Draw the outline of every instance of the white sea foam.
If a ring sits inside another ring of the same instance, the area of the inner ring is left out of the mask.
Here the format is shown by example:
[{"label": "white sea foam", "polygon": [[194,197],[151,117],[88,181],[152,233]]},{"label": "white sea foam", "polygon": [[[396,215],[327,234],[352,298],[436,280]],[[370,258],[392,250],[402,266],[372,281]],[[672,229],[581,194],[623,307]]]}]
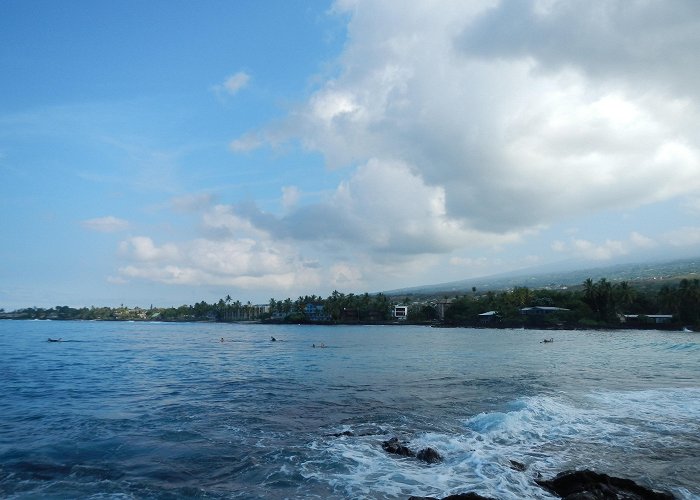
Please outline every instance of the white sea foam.
[{"label": "white sea foam", "polygon": [[[534,478],[539,474],[547,478],[567,468],[591,468],[614,475],[635,475],[634,465],[627,467],[626,462],[643,462],[650,450],[671,450],[679,436],[700,435],[700,389],[662,389],[632,392],[597,392],[573,399],[565,395],[528,397],[513,402],[502,410],[475,415],[463,421],[463,432],[458,434],[419,433],[406,439],[408,446],[416,451],[428,446],[437,449],[444,458],[441,464],[428,465],[415,459],[390,457],[381,449],[381,441],[393,436],[389,429],[385,435],[334,438],[312,445],[320,460],[304,463],[302,474],[328,483],[345,497],[405,498],[410,495],[442,496],[470,491],[503,499],[534,498],[553,498],[535,484]],[[681,498],[698,498],[696,494],[672,485],[666,486]],[[528,468],[522,472],[514,469],[510,459],[525,464]]]}]

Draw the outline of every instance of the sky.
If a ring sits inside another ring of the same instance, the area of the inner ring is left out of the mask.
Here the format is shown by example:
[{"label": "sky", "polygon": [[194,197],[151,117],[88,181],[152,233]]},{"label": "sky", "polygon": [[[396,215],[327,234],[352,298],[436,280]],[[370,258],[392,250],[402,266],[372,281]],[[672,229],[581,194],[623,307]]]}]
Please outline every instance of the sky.
[{"label": "sky", "polygon": [[693,0],[471,0],[206,1],[4,0],[0,4],[0,308],[71,306],[165,306],[217,301],[226,296],[255,303],[314,294],[375,292],[548,266],[599,267],[614,263],[699,256],[700,240],[700,2]]}]

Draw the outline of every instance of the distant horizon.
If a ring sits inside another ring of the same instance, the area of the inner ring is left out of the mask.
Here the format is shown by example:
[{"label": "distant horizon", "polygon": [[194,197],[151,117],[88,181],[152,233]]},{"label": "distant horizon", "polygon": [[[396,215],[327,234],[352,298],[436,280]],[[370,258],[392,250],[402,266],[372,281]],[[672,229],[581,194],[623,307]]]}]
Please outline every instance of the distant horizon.
[{"label": "distant horizon", "polygon": [[[430,295],[450,292],[454,294],[454,290],[439,290],[440,286],[461,286],[460,291],[466,291],[474,285],[479,293],[495,289],[500,289],[501,285],[491,288],[481,289],[483,280],[504,280],[522,278],[540,278],[555,274],[571,274],[591,272],[590,278],[597,279],[600,273],[620,268],[657,264],[662,265],[669,265],[695,261],[700,262],[700,256],[673,259],[626,262],[611,264],[607,266],[573,268],[559,271],[543,271],[532,274],[522,274],[526,269],[509,272],[463,279],[450,282],[418,285],[400,289],[373,291],[360,291],[334,290],[346,295],[350,294],[361,295],[367,293],[371,295],[383,294],[390,297],[394,297],[402,295],[421,294]],[[129,303],[125,301],[118,304],[59,304],[29,305],[17,307],[11,309],[0,305],[7,312],[31,308],[40,308],[47,309],[60,306],[67,306],[77,309],[95,307],[117,308],[123,306],[131,309],[138,308],[142,309],[179,307],[185,305],[190,306],[203,301],[212,305],[227,296],[222,296],[208,299],[204,297],[189,303],[178,303],[162,304],[155,301],[146,305]],[[256,306],[268,304],[270,299],[281,300],[289,298],[295,300],[300,296],[319,296],[324,299],[332,294],[322,295],[311,292],[306,292],[294,297],[288,296],[272,296],[262,301],[253,301],[246,297],[234,296],[230,294],[233,301],[238,300],[244,304],[248,302]],[[521,285],[527,287],[527,284]]]},{"label": "distant horizon", "polygon": [[262,304],[271,297],[406,289],[425,283],[445,283],[568,263],[590,267],[696,254],[700,244],[700,93],[697,83],[700,72],[700,3],[691,0],[634,2],[599,0],[494,2],[489,0],[402,3],[378,0],[301,0],[297,2],[120,2],[12,0],[4,2],[0,19],[0,64],[8,78],[0,79],[0,308],[9,309],[76,304],[191,304],[229,295]]}]

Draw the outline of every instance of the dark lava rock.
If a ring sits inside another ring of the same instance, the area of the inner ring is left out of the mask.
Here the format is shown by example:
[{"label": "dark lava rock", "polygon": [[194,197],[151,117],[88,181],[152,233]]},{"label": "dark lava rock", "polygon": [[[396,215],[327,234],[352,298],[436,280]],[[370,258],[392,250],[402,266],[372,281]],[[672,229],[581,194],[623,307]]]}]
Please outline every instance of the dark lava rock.
[{"label": "dark lava rock", "polygon": [[569,471],[558,474],[553,480],[542,480],[536,479],[537,484],[549,491],[567,500],[671,500],[675,497],[669,493],[654,491],[639,485],[632,480],[613,477],[588,470]]},{"label": "dark lava rock", "polygon": [[443,500],[496,500],[491,497],[485,497],[473,492],[465,493],[451,495],[442,499]]},{"label": "dark lava rock", "polygon": [[485,497],[473,492],[468,492],[470,493],[465,493],[450,495],[441,500],[496,500],[490,497]]},{"label": "dark lava rock", "polygon": [[526,470],[526,466],[522,463],[518,462],[514,460],[509,460],[510,468],[514,470],[522,472]]},{"label": "dark lava rock", "polygon": [[338,437],[353,437],[354,435],[355,434],[351,431],[342,431],[344,432],[334,433],[329,436]]},{"label": "dark lava rock", "polygon": [[438,463],[442,461],[442,456],[434,449],[429,447],[421,450],[417,453],[416,458],[425,462],[430,463]]},{"label": "dark lava rock", "polygon": [[389,440],[382,442],[382,448],[389,453],[409,457],[414,457],[415,453],[401,443],[397,437],[394,437]]},{"label": "dark lava rock", "polygon": [[[490,497],[485,497],[473,492],[465,493],[451,495],[443,498],[442,500],[496,500]],[[407,500],[440,500],[434,497],[422,497],[412,496]]]}]

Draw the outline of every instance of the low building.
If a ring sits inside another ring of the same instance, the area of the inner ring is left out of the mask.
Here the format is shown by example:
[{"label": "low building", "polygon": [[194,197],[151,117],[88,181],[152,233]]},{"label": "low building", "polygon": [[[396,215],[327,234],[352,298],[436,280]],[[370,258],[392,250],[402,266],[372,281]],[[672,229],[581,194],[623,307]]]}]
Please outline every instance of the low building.
[{"label": "low building", "polygon": [[555,307],[549,306],[535,306],[533,307],[527,307],[519,309],[522,315],[532,316],[536,316],[550,314],[560,312],[566,312],[570,310],[566,308]]},{"label": "low building", "polygon": [[406,305],[395,305],[393,308],[392,312],[392,316],[396,319],[402,321],[407,319],[408,317],[408,306]]},{"label": "low building", "polygon": [[316,322],[323,321],[329,321],[329,316],[325,313],[323,304],[317,304],[309,303],[305,305],[304,312],[305,316],[308,321]]},{"label": "low building", "polygon": [[491,310],[493,311],[489,311],[482,313],[478,314],[479,319],[480,323],[489,323],[499,318],[499,314],[497,311]]},{"label": "low building", "polygon": [[633,322],[646,323],[662,324],[671,323],[673,320],[673,315],[665,314],[628,314],[624,316],[625,321]]},{"label": "low building", "polygon": [[454,299],[443,299],[437,301],[434,306],[438,317],[441,321],[445,321],[445,312],[451,305]]}]

